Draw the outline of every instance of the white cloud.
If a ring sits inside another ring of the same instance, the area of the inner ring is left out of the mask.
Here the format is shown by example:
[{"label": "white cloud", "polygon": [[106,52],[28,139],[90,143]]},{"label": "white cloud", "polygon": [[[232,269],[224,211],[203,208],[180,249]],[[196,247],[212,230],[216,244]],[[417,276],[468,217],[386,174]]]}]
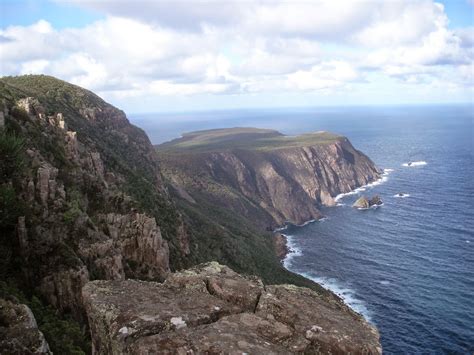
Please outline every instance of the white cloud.
[{"label": "white cloud", "polygon": [[270,92],[338,91],[354,83],[371,83],[371,73],[378,73],[388,78],[395,78],[411,85],[437,85],[443,81],[459,87],[472,86],[473,40],[473,28],[451,30],[443,6],[430,0],[359,1],[328,0],[295,2],[276,0],[246,1],[208,1],[194,0],[125,2],[119,1],[67,0],[107,13],[105,18],[80,28],[56,29],[49,23],[43,20],[29,26],[12,26],[0,30],[1,75],[32,73],[43,73],[53,75],[107,95],[112,92],[115,97],[135,97],[155,95],[236,94]]},{"label": "white cloud", "polygon": [[298,71],[288,76],[288,81],[291,87],[300,90],[308,91],[309,90],[315,90],[330,89],[342,86],[346,83],[359,79],[359,75],[357,72],[349,63],[340,61],[332,61],[330,62],[325,62],[313,67],[309,70],[305,71]]}]

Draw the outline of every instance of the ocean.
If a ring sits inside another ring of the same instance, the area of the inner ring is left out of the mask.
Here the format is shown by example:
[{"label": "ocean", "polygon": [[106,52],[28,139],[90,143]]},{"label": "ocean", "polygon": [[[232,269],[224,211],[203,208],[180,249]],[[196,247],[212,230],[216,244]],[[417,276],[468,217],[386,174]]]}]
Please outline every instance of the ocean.
[{"label": "ocean", "polygon": [[[338,206],[321,209],[327,218],[301,227],[290,226],[283,232],[287,235],[292,251],[284,262],[288,269],[312,279],[340,295],[349,305],[378,327],[385,354],[472,354],[474,349],[474,108],[469,105],[438,105],[434,106],[398,106],[249,110],[162,114],[130,115],[131,121],[145,130],[155,144],[178,137],[184,132],[203,129],[244,126],[276,129],[286,134],[296,134],[313,131],[326,130],[347,136],[355,147],[369,156],[386,173],[380,182],[338,198]],[[357,210],[350,206],[361,194],[369,197],[379,194],[385,204],[375,209]]]}]

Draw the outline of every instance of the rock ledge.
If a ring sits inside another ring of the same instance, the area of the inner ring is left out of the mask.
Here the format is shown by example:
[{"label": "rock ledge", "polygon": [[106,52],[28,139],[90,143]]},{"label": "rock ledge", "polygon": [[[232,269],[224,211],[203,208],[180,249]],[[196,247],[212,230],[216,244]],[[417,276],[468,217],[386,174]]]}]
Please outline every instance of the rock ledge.
[{"label": "rock ledge", "polygon": [[380,354],[381,349],[377,330],[335,297],[319,294],[311,290],[290,285],[265,286],[259,278],[242,276],[225,266],[211,262],[177,273],[171,274],[163,284],[151,282],[130,280],[120,281],[91,281],[83,289],[83,298],[91,329],[94,354],[153,354],[158,353],[183,354],[206,353],[210,354],[259,353],[271,354],[306,353],[349,353]]}]

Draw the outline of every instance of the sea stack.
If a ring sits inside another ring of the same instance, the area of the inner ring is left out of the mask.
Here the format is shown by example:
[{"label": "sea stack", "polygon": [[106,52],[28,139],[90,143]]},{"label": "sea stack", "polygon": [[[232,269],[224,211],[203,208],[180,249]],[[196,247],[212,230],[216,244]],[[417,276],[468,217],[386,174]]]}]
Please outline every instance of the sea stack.
[{"label": "sea stack", "polygon": [[374,195],[370,200],[364,196],[361,197],[351,206],[358,209],[365,209],[369,208],[373,206],[379,206],[383,204],[383,202],[379,195]]}]

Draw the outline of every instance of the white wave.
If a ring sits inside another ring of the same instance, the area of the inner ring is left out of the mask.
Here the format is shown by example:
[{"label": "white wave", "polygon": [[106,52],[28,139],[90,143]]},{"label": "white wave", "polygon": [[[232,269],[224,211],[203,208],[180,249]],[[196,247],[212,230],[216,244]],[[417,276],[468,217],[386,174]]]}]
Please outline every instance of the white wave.
[{"label": "white wave", "polygon": [[391,284],[390,281],[386,280],[382,280],[381,282],[380,280],[380,284],[386,286],[390,285]]},{"label": "white wave", "polygon": [[315,277],[307,273],[299,273],[303,276],[314,281],[319,284],[326,289],[334,293],[340,297],[348,306],[356,312],[362,315],[367,321],[371,322],[371,313],[367,307],[364,301],[360,300],[356,295],[356,291],[350,288],[339,281],[337,279],[324,277]]},{"label": "white wave", "polygon": [[287,235],[283,234],[283,235],[286,239],[286,247],[287,245],[288,252],[283,262],[284,267],[287,269],[291,266],[293,258],[302,255],[302,250],[297,247],[296,246],[293,239],[294,237],[290,235]]},{"label": "white wave", "polygon": [[403,194],[399,195],[401,194],[395,194],[394,197],[399,198],[405,198],[410,197],[410,194],[401,193]]},{"label": "white wave", "polygon": [[[315,277],[307,273],[297,272],[299,274],[319,284],[326,289],[334,293],[341,298],[343,302],[356,312],[362,315],[367,321],[371,322],[371,314],[363,301],[357,298],[356,293],[353,289],[345,286],[337,280],[333,278],[319,277]],[[302,255],[302,250],[296,246],[293,236],[284,234],[283,235],[286,239],[286,243],[288,250],[288,252],[283,262],[285,268],[291,271],[296,272],[296,271],[291,270],[292,262],[294,258]]]},{"label": "white wave", "polygon": [[384,172],[382,173],[380,178],[375,181],[362,186],[355,189],[349,192],[345,193],[338,194],[334,199],[337,204],[335,205],[340,206],[344,204],[342,204],[337,203],[340,199],[350,195],[354,195],[367,190],[368,188],[372,188],[376,186],[380,185],[384,183],[388,180],[388,175],[395,170],[391,169],[384,169]]},{"label": "white wave", "polygon": [[369,207],[358,207],[355,209],[362,211],[373,209],[376,209],[384,205],[384,203],[380,203],[382,204],[375,204]]},{"label": "white wave", "polygon": [[414,161],[416,162],[411,162],[402,164],[402,166],[407,167],[411,167],[422,166],[427,165],[427,162],[425,161]]},{"label": "white wave", "polygon": [[297,225],[294,226],[301,227],[305,226],[311,223],[313,223],[317,221],[316,219],[311,219],[313,220],[309,220],[301,224]]},{"label": "white wave", "polygon": [[276,233],[274,232],[280,232],[286,230],[288,227],[288,225],[285,225],[285,226],[278,228],[277,228],[272,232]]}]

